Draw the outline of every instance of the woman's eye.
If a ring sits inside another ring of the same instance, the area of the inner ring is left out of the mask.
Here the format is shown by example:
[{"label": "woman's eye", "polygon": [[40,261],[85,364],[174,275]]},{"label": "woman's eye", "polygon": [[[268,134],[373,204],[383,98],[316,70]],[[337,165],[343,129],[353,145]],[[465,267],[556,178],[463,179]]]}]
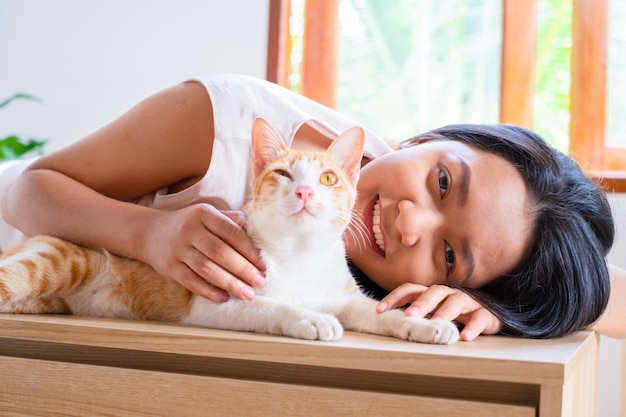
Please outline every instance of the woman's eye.
[{"label": "woman's eye", "polygon": [[281,169],[276,169],[274,172],[280,176],[282,176],[290,179],[292,178],[288,171]]},{"label": "woman's eye", "polygon": [[337,176],[334,172],[330,171],[326,171],[321,174],[320,179],[320,183],[326,186],[332,186],[336,184],[338,180]]},{"label": "woman's eye", "polygon": [[452,248],[446,242],[445,247],[445,251],[444,255],[446,264],[448,269],[448,275],[451,275],[454,270],[455,264],[455,254]]},{"label": "woman's eye", "polygon": [[450,180],[448,174],[444,169],[440,169],[438,176],[438,184],[440,191],[441,197],[442,199],[447,195],[450,183]]}]

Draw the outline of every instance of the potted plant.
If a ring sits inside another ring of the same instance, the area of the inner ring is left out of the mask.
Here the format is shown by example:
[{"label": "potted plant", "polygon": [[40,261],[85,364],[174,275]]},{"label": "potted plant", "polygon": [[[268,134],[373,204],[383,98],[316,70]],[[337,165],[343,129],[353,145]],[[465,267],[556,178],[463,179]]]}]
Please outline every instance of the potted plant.
[{"label": "potted plant", "polygon": [[[0,161],[18,159],[25,155],[35,153],[41,154],[43,151],[43,147],[48,141],[34,138],[25,138],[16,134],[10,134],[10,135],[0,139]],[[41,100],[34,96],[24,93],[17,93],[0,103],[0,109],[1,109],[7,106],[12,102],[20,99],[41,102]]]}]

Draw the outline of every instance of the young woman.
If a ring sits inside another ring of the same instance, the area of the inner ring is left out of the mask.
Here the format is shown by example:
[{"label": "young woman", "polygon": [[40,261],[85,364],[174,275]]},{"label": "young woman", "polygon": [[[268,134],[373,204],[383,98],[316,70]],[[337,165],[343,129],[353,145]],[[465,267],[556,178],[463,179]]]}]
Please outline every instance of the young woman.
[{"label": "young woman", "polygon": [[[614,231],[610,210],[602,192],[584,177],[574,162],[551,149],[534,133],[516,127],[463,125],[439,129],[406,142],[395,152],[371,132],[366,132],[366,149],[354,219],[346,238],[348,255],[366,290],[382,295],[379,312],[411,303],[406,313],[465,322],[462,338],[469,341],[481,333],[501,332],[533,337],[557,337],[596,323],[609,300],[609,277],[604,257],[612,244]],[[50,234],[87,246],[103,247],[115,253],[144,261],[197,294],[219,302],[231,296],[252,298],[252,287],[264,285],[262,261],[245,232],[245,220],[239,211],[250,195],[249,145],[252,121],[259,116],[271,121],[293,148],[325,149],[336,134],[356,124],[342,115],[271,83],[245,76],[215,76],[183,83],[149,97],[115,121],[63,150],[40,158],[26,168],[23,162],[8,169],[0,176],[3,225],[1,247],[4,251],[28,235]],[[625,296],[623,270],[613,271],[621,288],[611,296],[612,310],[597,323],[600,329],[615,327],[615,336],[626,332],[615,298]]]}]

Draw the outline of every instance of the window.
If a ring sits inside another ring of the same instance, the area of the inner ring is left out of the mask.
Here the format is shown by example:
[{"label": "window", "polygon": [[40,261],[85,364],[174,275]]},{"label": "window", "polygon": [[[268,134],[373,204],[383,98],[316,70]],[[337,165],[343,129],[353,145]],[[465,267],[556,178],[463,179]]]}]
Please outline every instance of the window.
[{"label": "window", "polygon": [[562,150],[570,153],[590,174],[601,178],[607,189],[626,192],[626,123],[621,115],[626,111],[626,59],[623,29],[626,18],[626,0],[405,0],[390,2],[379,0],[271,0],[268,78],[338,110],[366,124],[392,142],[447,123],[512,123],[535,129]]}]

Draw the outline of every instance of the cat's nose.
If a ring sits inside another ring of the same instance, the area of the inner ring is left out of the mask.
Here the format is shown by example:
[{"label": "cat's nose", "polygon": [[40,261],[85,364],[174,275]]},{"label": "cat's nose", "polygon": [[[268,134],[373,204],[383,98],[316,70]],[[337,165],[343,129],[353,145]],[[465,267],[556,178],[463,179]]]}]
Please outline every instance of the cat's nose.
[{"label": "cat's nose", "polygon": [[313,195],[313,190],[311,187],[307,186],[298,186],[295,192],[299,199],[300,198],[305,204]]}]

